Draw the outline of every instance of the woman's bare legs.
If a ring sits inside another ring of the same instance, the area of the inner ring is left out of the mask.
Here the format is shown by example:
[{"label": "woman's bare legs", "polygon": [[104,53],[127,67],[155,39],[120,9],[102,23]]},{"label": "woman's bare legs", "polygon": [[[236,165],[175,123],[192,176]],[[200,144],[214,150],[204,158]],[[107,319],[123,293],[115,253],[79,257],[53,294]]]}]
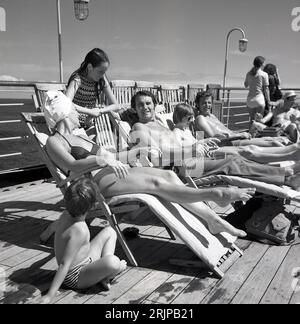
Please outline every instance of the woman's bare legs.
[{"label": "woman's bare legs", "polygon": [[[111,197],[123,194],[146,193],[159,196],[169,201],[182,204],[185,203],[192,203],[202,201],[221,201],[228,198],[226,195],[228,190],[223,188],[213,189],[197,189],[185,186],[180,180],[174,172],[152,168],[133,168],[129,170],[129,175],[124,179],[117,179],[113,173],[109,173],[99,178],[95,177],[95,181],[98,182],[101,192],[107,197]],[[234,199],[237,200],[241,200],[245,198],[245,193],[250,196],[254,193],[253,189],[241,189],[231,192],[231,194],[235,194]],[[225,163],[221,161],[212,161],[208,164],[214,169],[214,164],[221,163]]]},{"label": "woman's bare legs", "polygon": [[129,170],[129,175],[125,180],[116,178],[112,173],[98,178],[98,184],[104,195],[108,197],[129,193],[146,193],[159,196],[169,201],[183,204],[188,207],[188,204],[199,202],[197,204],[193,204],[192,208],[197,208],[197,215],[207,221],[209,227],[214,233],[227,232],[236,236],[245,236],[245,233],[236,229],[226,222],[222,220],[219,216],[212,211],[208,212],[208,207],[198,201],[222,201],[227,200],[227,202],[239,200],[248,201],[256,190],[252,189],[238,189],[230,192],[226,187],[226,190],[220,188],[216,189],[198,189],[186,187],[173,172],[149,168],[134,168]]},{"label": "woman's bare legs", "polygon": [[120,261],[119,258],[114,255],[117,237],[115,231],[110,227],[106,227],[91,241],[90,246],[90,251],[89,256],[93,261],[92,263],[84,267],[79,275],[78,288],[87,288],[92,286],[100,282],[102,282],[106,289],[109,289],[109,280],[116,276],[119,273],[126,269],[126,263],[124,260]]},{"label": "woman's bare legs", "polygon": [[265,147],[284,147],[284,145],[279,141],[275,139],[277,138],[251,138],[253,139],[248,139],[242,140],[239,142],[239,146],[258,145],[256,146]]},{"label": "woman's bare legs", "polygon": [[300,161],[300,148],[299,144],[294,144],[292,145],[283,147],[279,147],[269,148],[270,147],[263,148],[255,146],[251,146],[239,149],[239,154],[245,158],[260,163],[280,162],[283,161]]}]

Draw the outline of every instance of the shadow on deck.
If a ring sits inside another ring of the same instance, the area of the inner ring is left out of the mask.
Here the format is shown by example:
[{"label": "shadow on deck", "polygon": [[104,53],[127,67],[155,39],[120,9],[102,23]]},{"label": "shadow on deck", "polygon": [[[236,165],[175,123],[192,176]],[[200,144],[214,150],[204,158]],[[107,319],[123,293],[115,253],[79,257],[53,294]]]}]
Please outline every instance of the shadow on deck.
[{"label": "shadow on deck", "polygon": [[[81,304],[85,303],[112,304],[154,304],[245,303],[280,303],[284,304],[300,302],[300,295],[292,286],[292,271],[300,266],[300,254],[298,245],[284,247],[270,246],[244,240],[237,243],[245,251],[244,256],[232,265],[222,280],[217,279],[209,270],[197,267],[181,267],[170,264],[169,259],[197,260],[193,253],[178,240],[171,241],[165,228],[151,212],[147,211],[134,220],[130,219],[130,215],[124,215],[121,228],[134,225],[139,228],[140,236],[128,242],[139,264],[137,268],[130,267],[116,278],[109,292],[103,290],[100,285],[88,290],[78,292],[61,289],[54,302]],[[0,269],[5,275],[0,278],[0,304],[21,303],[35,303],[41,293],[47,290],[57,267],[53,252],[53,239],[44,246],[39,243],[39,236],[43,229],[59,216],[63,209],[61,192],[52,184],[44,183],[34,186],[30,186],[2,193],[0,203]],[[90,228],[93,237],[106,222],[102,219],[94,219]],[[116,254],[121,258],[126,258],[121,248],[117,246]],[[295,205],[295,212],[300,212],[299,208]]]}]

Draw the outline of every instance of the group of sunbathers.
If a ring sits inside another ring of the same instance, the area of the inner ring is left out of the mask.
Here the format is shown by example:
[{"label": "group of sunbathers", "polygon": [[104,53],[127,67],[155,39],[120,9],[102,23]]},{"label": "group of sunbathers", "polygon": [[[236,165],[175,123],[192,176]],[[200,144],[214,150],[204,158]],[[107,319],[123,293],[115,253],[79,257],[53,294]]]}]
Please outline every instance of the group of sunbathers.
[{"label": "group of sunbathers", "polygon": [[[91,104],[95,106],[94,98],[103,90],[107,96],[110,106],[103,109],[92,108],[89,117],[96,117],[105,112],[114,112],[119,109],[108,83],[105,73],[109,65],[108,59],[103,51],[96,49],[88,54],[82,69],[77,71],[69,83],[67,94],[70,98],[58,92],[49,92],[44,109],[45,119],[54,132],[47,141],[46,148],[51,159],[65,174],[90,172],[93,176],[93,181],[84,183],[80,180],[71,185],[65,197],[67,209],[57,224],[55,233],[56,253],[59,269],[48,293],[42,302],[50,302],[63,282],[71,288],[87,288],[101,281],[107,286],[111,278],[126,268],[125,263],[114,256],[115,236],[110,228],[106,230],[105,235],[100,233],[90,244],[88,232],[84,224],[87,213],[97,200],[95,192],[99,191],[106,198],[124,194],[147,193],[179,204],[203,220],[212,234],[226,232],[234,236],[245,237],[246,233],[233,227],[207,206],[203,201],[214,201],[221,206],[237,201],[247,201],[255,194],[255,188],[240,189],[219,187],[196,189],[185,185],[176,174],[167,168],[174,165],[183,170],[188,170],[188,174],[194,177],[203,177],[215,174],[235,175],[279,185],[287,185],[296,190],[300,187],[300,166],[298,162],[299,148],[297,143],[289,146],[282,146],[282,139],[251,139],[247,133],[235,134],[226,129],[220,122],[216,122],[210,111],[213,99],[212,94],[204,92],[196,97],[196,116],[192,107],[184,103],[176,106],[174,112],[174,130],[169,130],[161,121],[155,111],[156,99],[150,91],[139,91],[132,100],[132,108],[136,113],[138,122],[132,127],[130,149],[120,152],[111,152],[99,146],[88,136],[78,132],[80,125],[87,129],[90,125],[90,118],[78,118],[78,113],[87,113],[79,107],[84,101],[83,97],[88,94]],[[264,164],[268,160],[281,162],[286,155],[297,163],[289,167],[281,168]],[[129,167],[146,153],[155,167],[151,168],[146,166]],[[218,147],[225,137],[227,141],[232,136],[240,136],[239,144],[244,146]],[[189,129],[193,122],[196,130],[204,133],[204,138],[198,141]],[[232,154],[224,159],[211,159],[212,154],[217,157],[218,152]],[[259,147],[250,144],[260,145],[265,148],[262,152]],[[94,91],[92,96],[88,90],[93,87]],[[70,100],[76,101],[75,106]],[[72,204],[77,207],[71,209]]]}]

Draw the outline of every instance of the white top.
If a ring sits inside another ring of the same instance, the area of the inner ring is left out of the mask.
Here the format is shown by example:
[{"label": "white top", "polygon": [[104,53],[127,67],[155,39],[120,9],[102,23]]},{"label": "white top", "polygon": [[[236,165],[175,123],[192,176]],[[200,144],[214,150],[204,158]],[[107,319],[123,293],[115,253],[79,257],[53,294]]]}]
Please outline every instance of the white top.
[{"label": "white top", "polygon": [[263,88],[267,86],[269,86],[269,81],[268,74],[260,69],[259,69],[256,75],[254,77],[249,71],[247,74],[245,82],[245,85],[249,87],[249,91],[247,99],[247,104],[249,108],[254,108],[258,107],[265,106],[265,101],[263,92]]},{"label": "white top", "polygon": [[173,131],[174,134],[177,140],[181,145],[186,146],[190,146],[196,143],[197,142],[196,138],[192,135],[192,132],[188,129],[184,130],[178,129],[180,128],[175,128]]}]

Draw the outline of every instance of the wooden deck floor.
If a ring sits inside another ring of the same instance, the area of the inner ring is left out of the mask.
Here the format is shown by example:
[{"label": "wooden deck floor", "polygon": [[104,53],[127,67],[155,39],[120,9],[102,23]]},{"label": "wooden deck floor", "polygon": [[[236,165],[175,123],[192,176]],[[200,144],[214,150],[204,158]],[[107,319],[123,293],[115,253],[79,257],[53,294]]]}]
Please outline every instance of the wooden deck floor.
[{"label": "wooden deck floor", "polygon": [[[138,268],[129,268],[116,279],[109,292],[104,291],[98,286],[80,293],[61,289],[54,303],[93,304],[199,304],[228,303],[237,304],[300,303],[300,291],[293,291],[292,286],[293,279],[292,274],[293,269],[300,267],[299,245],[284,247],[270,246],[244,240],[239,241],[238,245],[244,250],[244,254],[227,272],[223,280],[218,280],[212,273],[205,269],[180,267],[169,264],[168,260],[173,257],[193,260],[194,254],[179,241],[170,241],[166,230],[150,212],[145,212],[138,219],[128,222],[124,217],[122,227],[133,225],[139,227],[141,235],[138,239],[131,240],[130,245],[140,265]],[[46,291],[54,274],[56,263],[53,257],[52,242],[45,246],[39,244],[39,234],[50,222],[58,217],[62,210],[61,193],[53,184],[40,182],[34,185],[28,185],[5,192],[0,192],[0,303],[35,303],[41,292]],[[104,221],[97,219],[92,223],[91,231],[95,232]],[[300,212],[299,206],[293,204],[290,209],[296,213]],[[119,246],[116,253],[120,257],[125,257]],[[225,213],[229,211],[220,209],[216,212]]]}]

